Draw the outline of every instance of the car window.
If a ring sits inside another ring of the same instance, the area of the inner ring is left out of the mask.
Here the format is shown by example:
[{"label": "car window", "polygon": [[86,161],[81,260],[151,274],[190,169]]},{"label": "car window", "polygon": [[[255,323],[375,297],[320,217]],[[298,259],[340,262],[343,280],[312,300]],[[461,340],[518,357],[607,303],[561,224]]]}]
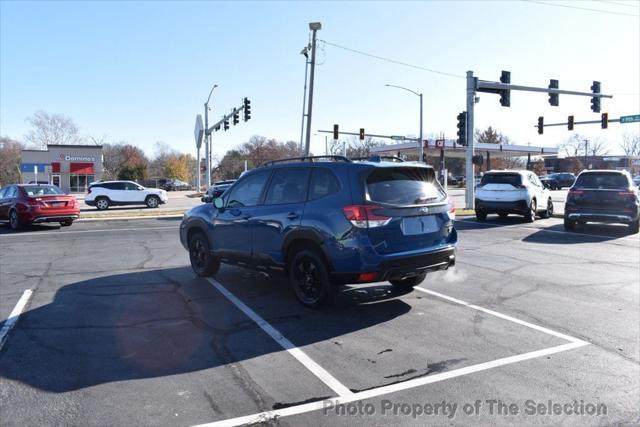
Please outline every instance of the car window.
[{"label": "car window", "polygon": [[137,191],[139,186],[137,185],[138,184],[132,183],[126,182],[128,183],[124,183],[125,189],[126,190],[135,190]]},{"label": "car window", "polygon": [[7,187],[3,187],[5,188],[0,188],[0,199],[4,198],[5,192],[6,194]]},{"label": "car window", "polygon": [[17,187],[13,186],[10,187],[9,186],[6,192],[5,197],[6,198],[12,198],[16,197],[17,189]]},{"label": "car window", "polygon": [[626,176],[618,173],[605,173],[592,173],[582,174],[578,177],[574,186],[575,188],[592,189],[625,189],[629,187],[629,183]]},{"label": "car window", "polygon": [[410,167],[392,167],[387,168],[377,168],[369,174],[366,180],[366,184],[369,200],[381,203],[406,206],[437,202],[445,199],[446,195],[436,180],[433,169]]},{"label": "car window", "polygon": [[105,185],[105,187],[111,190],[125,190],[125,183],[119,182],[113,182],[115,183],[110,183]]},{"label": "car window", "polygon": [[29,197],[38,196],[61,195],[66,194],[56,186],[37,186],[23,186],[23,190]]},{"label": "car window", "polygon": [[497,174],[486,174],[483,176],[480,184],[483,186],[487,184],[509,184],[516,187],[522,184],[521,174],[515,173],[501,173]]},{"label": "car window", "polygon": [[266,205],[297,203],[304,202],[306,198],[307,180],[309,173],[309,168],[287,168],[285,169],[279,169],[274,172],[265,201]]},{"label": "car window", "polygon": [[312,174],[309,192],[309,200],[314,200],[338,192],[340,189],[340,185],[334,174],[330,170],[323,168],[314,168]]},{"label": "car window", "polygon": [[231,208],[238,207],[254,206],[258,204],[261,195],[269,174],[268,170],[263,172],[259,172],[247,177],[237,184],[229,195],[227,203],[227,207]]}]

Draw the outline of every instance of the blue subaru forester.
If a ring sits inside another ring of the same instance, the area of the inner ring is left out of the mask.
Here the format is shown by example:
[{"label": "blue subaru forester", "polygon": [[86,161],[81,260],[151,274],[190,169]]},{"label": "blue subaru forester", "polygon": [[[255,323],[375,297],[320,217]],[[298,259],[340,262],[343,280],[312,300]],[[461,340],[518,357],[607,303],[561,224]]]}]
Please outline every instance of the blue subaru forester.
[{"label": "blue subaru forester", "polygon": [[191,265],[195,273],[203,277],[216,274],[222,262],[269,272],[284,272],[300,302],[306,306],[317,307],[331,301],[338,291],[338,285],[387,281],[399,288],[411,288],[424,281],[427,271],[445,269],[454,264],[457,235],[454,225],[454,209],[436,178],[433,168],[420,163],[384,160],[376,156],[364,161],[354,161],[338,156],[287,159],[271,162],[246,173],[218,199],[191,209],[185,215],[180,227],[181,244],[189,251]]}]

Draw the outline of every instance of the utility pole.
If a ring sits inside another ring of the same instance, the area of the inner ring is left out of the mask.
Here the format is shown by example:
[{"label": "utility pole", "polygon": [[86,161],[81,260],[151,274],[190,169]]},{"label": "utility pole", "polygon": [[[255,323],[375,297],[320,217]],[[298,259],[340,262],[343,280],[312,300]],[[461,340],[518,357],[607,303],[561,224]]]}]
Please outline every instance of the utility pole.
[{"label": "utility pole", "polygon": [[474,209],[474,191],[475,179],[473,159],[475,154],[474,139],[474,108],[476,89],[476,79],[473,75],[473,71],[467,71],[466,75],[467,81],[467,98],[466,141],[467,145],[466,162],[466,177],[465,200],[467,209]]},{"label": "utility pole", "polygon": [[304,156],[309,156],[310,145],[313,99],[314,81],[316,58],[316,41],[317,31],[323,27],[320,22],[309,23],[309,27],[312,32],[312,40],[311,47],[312,51],[311,56],[311,65],[309,89],[309,96],[307,112],[307,124]]},{"label": "utility pole", "polygon": [[308,46],[305,46],[300,53],[305,56],[305,74],[303,96],[301,126],[301,133],[300,137],[299,150],[302,156],[304,155],[303,151],[304,147],[304,137],[303,139],[304,131],[305,118],[306,114],[305,112],[306,102],[307,82],[309,63]]},{"label": "utility pole", "polygon": [[204,105],[205,115],[205,138],[206,146],[205,144],[206,156],[206,169],[207,177],[206,181],[207,185],[207,190],[211,185],[211,133],[209,129],[208,122],[209,101],[214,90],[217,86],[217,84],[214,84]]},{"label": "utility pole", "polygon": [[420,112],[419,123],[419,146],[418,150],[419,154],[419,163],[424,161],[424,153],[423,130],[423,94],[410,89],[404,87],[391,84],[385,84],[386,87],[398,88],[409,92],[419,97],[420,103],[419,114]]},{"label": "utility pole", "polygon": [[585,160],[584,169],[589,169],[588,166],[588,139],[584,139],[585,147]]}]

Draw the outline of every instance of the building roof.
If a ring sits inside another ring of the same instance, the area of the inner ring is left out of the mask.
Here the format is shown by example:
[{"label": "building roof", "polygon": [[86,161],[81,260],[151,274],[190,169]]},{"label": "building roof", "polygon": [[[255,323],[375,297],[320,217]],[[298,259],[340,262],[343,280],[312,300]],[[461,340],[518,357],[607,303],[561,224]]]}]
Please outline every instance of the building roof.
[{"label": "building roof", "polygon": [[66,147],[87,148],[91,148],[102,149],[103,145],[87,144],[47,144],[47,147]]},{"label": "building roof", "polygon": [[[483,154],[487,152],[498,156],[513,157],[520,157],[529,155],[536,156],[557,156],[558,152],[558,148],[524,145],[502,144],[476,143],[475,148],[476,154]],[[371,148],[370,150],[371,154],[386,153],[395,153],[399,151],[403,153],[418,153],[418,144],[415,142],[399,142]],[[446,139],[444,142],[444,153],[446,157],[465,157],[467,148],[468,147],[459,145],[452,139]],[[424,152],[431,156],[440,154],[440,147],[435,147],[434,143],[430,141],[425,148]]]}]

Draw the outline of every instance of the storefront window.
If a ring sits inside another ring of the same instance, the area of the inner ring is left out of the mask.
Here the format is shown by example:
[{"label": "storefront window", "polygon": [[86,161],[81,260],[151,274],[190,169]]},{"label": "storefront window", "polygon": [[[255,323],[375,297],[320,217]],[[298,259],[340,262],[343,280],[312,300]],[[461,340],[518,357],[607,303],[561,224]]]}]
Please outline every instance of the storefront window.
[{"label": "storefront window", "polygon": [[70,174],[70,192],[84,192],[86,188],[90,183],[94,181],[94,175],[74,174]]}]

